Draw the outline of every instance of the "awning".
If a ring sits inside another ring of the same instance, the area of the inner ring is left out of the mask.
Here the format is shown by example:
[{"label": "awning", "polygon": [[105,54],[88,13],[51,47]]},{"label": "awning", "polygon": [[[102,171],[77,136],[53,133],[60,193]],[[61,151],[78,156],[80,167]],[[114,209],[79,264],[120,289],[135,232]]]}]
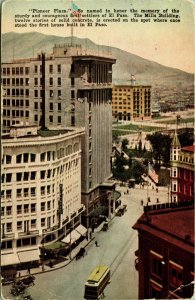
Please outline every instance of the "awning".
[{"label": "awning", "polygon": [[20,262],[17,254],[13,253],[8,253],[10,254],[2,254],[1,257],[1,266],[5,266],[19,264]]},{"label": "awning", "polygon": [[36,261],[40,259],[39,256],[40,254],[38,249],[33,249],[35,250],[31,250],[20,252],[18,252],[18,256],[21,263],[33,261]]},{"label": "awning", "polygon": [[68,244],[70,243],[72,244],[78,240],[81,236],[76,230],[74,230],[70,233],[63,239],[61,241]]},{"label": "awning", "polygon": [[76,228],[74,229],[81,235],[85,235],[87,232],[87,228],[86,228],[82,225],[81,224]]},{"label": "awning", "polygon": [[107,212],[108,208],[104,206],[100,206],[98,207],[91,212],[90,212],[88,216],[91,217],[97,217],[97,218],[101,215],[102,215]]}]

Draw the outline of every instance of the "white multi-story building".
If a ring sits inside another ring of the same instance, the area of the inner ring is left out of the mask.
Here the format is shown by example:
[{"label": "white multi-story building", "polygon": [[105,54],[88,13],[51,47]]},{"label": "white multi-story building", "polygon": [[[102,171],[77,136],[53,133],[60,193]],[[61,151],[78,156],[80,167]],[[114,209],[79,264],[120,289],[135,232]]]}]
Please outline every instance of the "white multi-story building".
[{"label": "white multi-story building", "polygon": [[81,137],[84,133],[83,129],[72,128],[65,130],[37,130],[37,126],[14,126],[9,133],[2,136],[2,149],[3,151],[2,162],[1,207],[1,238],[2,242],[1,261],[1,266],[11,265],[39,260],[39,247],[43,244],[47,244],[64,237],[79,224],[84,207],[81,203]]}]

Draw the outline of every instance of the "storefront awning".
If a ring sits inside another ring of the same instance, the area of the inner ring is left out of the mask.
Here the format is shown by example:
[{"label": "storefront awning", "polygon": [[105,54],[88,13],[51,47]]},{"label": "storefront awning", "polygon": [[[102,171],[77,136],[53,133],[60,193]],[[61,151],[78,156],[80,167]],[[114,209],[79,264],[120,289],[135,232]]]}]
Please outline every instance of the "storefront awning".
[{"label": "storefront awning", "polygon": [[76,228],[74,229],[81,235],[85,235],[87,232],[87,228],[86,228],[82,225],[81,224]]},{"label": "storefront awning", "polygon": [[73,230],[73,231],[66,236],[66,237],[61,240],[63,242],[68,244],[70,243],[72,244],[78,240],[81,236],[76,230]]},{"label": "storefront awning", "polygon": [[88,216],[91,217],[96,217],[97,218],[101,215],[102,215],[107,212],[108,208],[104,206],[100,206],[96,208],[91,212],[90,212]]},{"label": "storefront awning", "polygon": [[35,261],[39,260],[39,256],[40,254],[38,249],[33,249],[35,250],[31,250],[20,252],[18,252],[18,256],[21,263],[33,261]]},{"label": "storefront awning", "polygon": [[17,254],[13,253],[8,253],[10,254],[2,254],[1,257],[1,266],[5,266],[19,264],[20,262]]}]

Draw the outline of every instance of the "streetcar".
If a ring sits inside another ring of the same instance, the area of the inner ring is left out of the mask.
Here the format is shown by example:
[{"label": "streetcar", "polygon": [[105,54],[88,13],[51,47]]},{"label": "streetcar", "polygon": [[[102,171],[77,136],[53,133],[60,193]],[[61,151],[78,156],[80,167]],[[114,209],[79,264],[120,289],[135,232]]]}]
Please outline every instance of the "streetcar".
[{"label": "streetcar", "polygon": [[104,290],[108,283],[110,283],[110,268],[107,266],[103,265],[101,266],[97,266],[91,273],[85,284],[85,287],[84,298],[89,300],[90,299],[101,299],[104,294],[103,295]]}]

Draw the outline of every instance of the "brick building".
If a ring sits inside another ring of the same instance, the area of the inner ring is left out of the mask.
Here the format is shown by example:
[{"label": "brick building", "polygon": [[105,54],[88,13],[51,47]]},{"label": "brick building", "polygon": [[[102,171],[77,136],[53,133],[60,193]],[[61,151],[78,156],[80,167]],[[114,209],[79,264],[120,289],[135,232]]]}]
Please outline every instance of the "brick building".
[{"label": "brick building", "polygon": [[131,84],[133,85],[115,85],[113,86],[112,95],[112,114],[114,119],[127,121],[134,120],[150,120],[151,118],[151,86],[135,85]]},{"label": "brick building", "polygon": [[171,148],[171,154],[170,159],[171,167],[170,171],[171,191],[171,202],[179,202],[192,201],[194,198],[194,159],[195,145],[185,147],[181,147],[177,134],[175,133],[172,141]]},{"label": "brick building", "polygon": [[195,275],[194,270],[194,205],[179,206],[167,203],[166,205],[159,204],[150,207],[150,210],[145,206],[145,213],[141,216],[132,228],[138,231],[138,249],[135,253],[137,257],[135,261],[135,266],[139,273],[139,299],[149,299],[153,298],[158,299],[173,299],[192,298],[194,287],[192,283]]}]

